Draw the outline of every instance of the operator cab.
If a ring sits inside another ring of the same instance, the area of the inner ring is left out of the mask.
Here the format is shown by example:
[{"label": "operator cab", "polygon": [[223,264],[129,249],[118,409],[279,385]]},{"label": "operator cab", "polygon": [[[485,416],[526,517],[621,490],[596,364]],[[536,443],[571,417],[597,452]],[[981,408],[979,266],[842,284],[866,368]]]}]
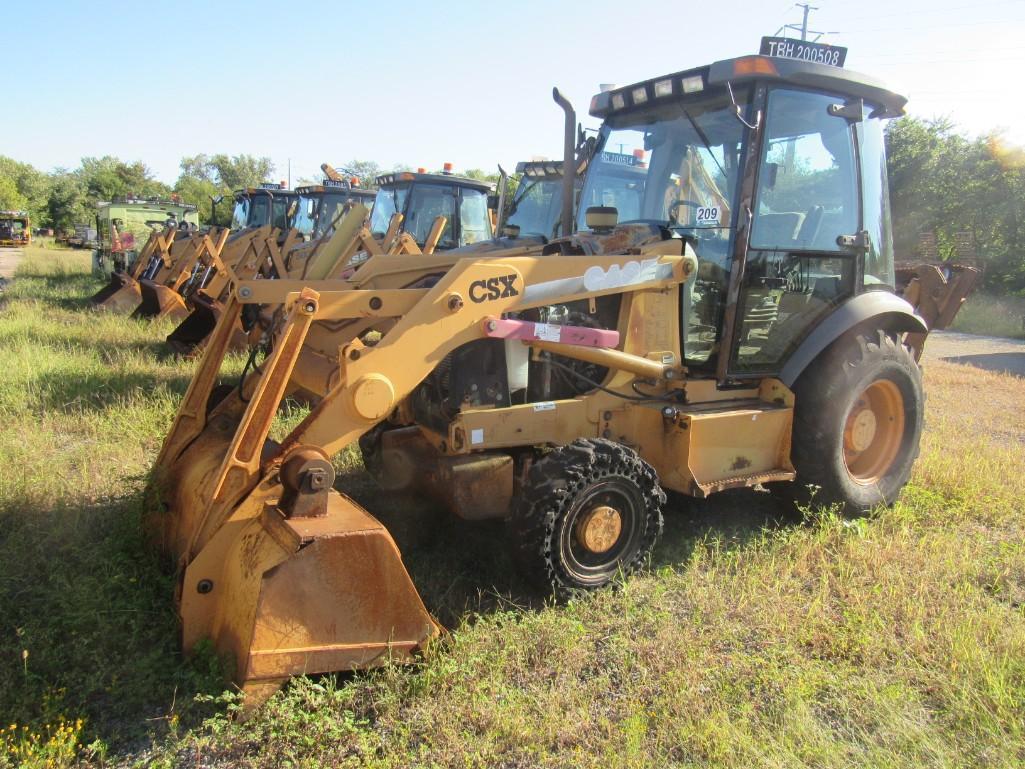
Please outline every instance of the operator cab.
[{"label": "operator cab", "polygon": [[293,202],[298,199],[297,193],[274,183],[264,183],[259,186],[237,190],[234,194],[235,205],[233,211],[231,230],[238,231],[253,227],[271,225],[280,229],[288,229],[290,221],[289,212]]},{"label": "operator cab", "polygon": [[[561,227],[561,215],[563,180],[563,161],[533,161],[517,163],[516,172],[520,177],[517,188],[503,215],[502,236],[520,240],[533,239],[543,243],[562,236]],[[582,167],[578,169],[575,190],[579,193],[583,178]],[[586,158],[581,165],[586,167]]]},{"label": "operator cab", "polygon": [[435,174],[403,172],[379,176],[376,181],[378,187],[369,228],[378,239],[387,232],[392,216],[396,213],[403,214],[403,229],[423,248],[435,220],[439,216],[446,216],[447,222],[437,245],[438,249],[451,249],[492,240],[493,234],[488,205],[488,196],[493,187],[486,182],[448,174]]},{"label": "operator cab", "polygon": [[683,288],[682,346],[686,364],[695,375],[715,374],[721,382],[777,375],[803,339],[841,304],[864,292],[895,289],[883,131],[885,119],[901,115],[906,100],[871,78],[828,65],[764,56],[747,56],[673,74],[595,95],[589,113],[604,120],[578,205],[577,229],[601,232],[605,227],[588,227],[588,208],[613,208],[619,226],[647,227],[691,244],[699,260],[699,271]]},{"label": "operator cab", "polygon": [[325,179],[320,185],[297,188],[298,200],[293,225],[301,234],[304,241],[317,240],[333,234],[335,224],[343,213],[356,202],[372,209],[376,195],[375,191],[359,188],[358,180],[340,181]]}]

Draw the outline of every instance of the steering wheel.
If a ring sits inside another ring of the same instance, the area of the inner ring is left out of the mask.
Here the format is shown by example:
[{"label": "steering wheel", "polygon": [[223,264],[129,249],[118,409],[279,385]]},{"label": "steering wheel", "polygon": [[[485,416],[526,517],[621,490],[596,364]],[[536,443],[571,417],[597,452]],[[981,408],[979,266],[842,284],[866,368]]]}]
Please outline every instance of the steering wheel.
[{"label": "steering wheel", "polygon": [[688,206],[695,209],[703,207],[703,204],[692,200],[677,199],[670,204],[668,212],[668,217],[670,222],[675,221],[679,223],[677,216],[678,210],[680,206]]}]

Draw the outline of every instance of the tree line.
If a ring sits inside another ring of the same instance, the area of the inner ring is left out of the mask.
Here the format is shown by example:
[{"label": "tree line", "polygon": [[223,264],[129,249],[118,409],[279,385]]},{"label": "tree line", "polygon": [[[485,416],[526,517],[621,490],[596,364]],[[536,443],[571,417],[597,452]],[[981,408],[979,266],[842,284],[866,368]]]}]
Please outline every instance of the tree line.
[{"label": "tree line", "polygon": [[[275,169],[269,158],[248,155],[202,154],[181,159],[179,178],[172,187],[158,180],[143,162],[127,162],[112,156],[83,158],[79,167],[73,170],[57,169],[50,173],[42,172],[28,164],[0,155],[0,209],[26,210],[34,227],[72,228],[75,223],[92,223],[97,203],[123,196],[170,198],[174,195],[198,207],[201,222],[210,223],[211,211],[210,196],[225,195],[230,201],[233,189],[258,184],[268,179]],[[222,205],[217,223],[225,223],[230,217],[230,205]]]},{"label": "tree line", "polygon": [[[888,164],[895,249],[899,259],[916,259],[921,233],[934,233],[940,258],[955,259],[961,257],[954,246],[959,233],[971,233],[988,288],[999,293],[1025,294],[1025,149],[1008,144],[998,132],[970,138],[945,118],[926,120],[909,116],[891,122],[887,131]],[[34,226],[64,228],[91,221],[96,202],[124,195],[169,197],[173,194],[198,207],[201,223],[211,223],[210,196],[224,195],[229,202],[233,190],[271,180],[275,169],[269,158],[248,155],[202,154],[181,159],[179,178],[172,187],[160,182],[142,162],[127,162],[115,157],[83,158],[79,168],[44,173],[29,165],[0,155],[0,209],[28,210]],[[382,170],[375,162],[354,160],[343,167],[369,187]],[[225,224],[230,218],[231,204],[220,204],[216,223]],[[492,180],[493,175],[475,169],[465,174]]]}]

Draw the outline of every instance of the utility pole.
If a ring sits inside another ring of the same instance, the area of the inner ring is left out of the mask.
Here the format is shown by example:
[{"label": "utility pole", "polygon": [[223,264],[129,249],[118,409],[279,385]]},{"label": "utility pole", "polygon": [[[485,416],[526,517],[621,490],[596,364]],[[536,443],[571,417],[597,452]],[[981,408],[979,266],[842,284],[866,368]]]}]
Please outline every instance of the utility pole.
[{"label": "utility pole", "polygon": [[810,3],[795,3],[794,7],[801,8],[803,12],[802,17],[802,22],[799,24],[785,24],[778,29],[775,34],[777,36],[788,31],[799,32],[801,41],[808,41],[809,35],[813,35],[811,42],[816,42],[825,35],[836,34],[835,32],[817,31],[808,29],[809,17],[811,11],[819,10],[819,7],[810,5]]},{"label": "utility pole", "polygon": [[803,8],[803,17],[801,29],[801,41],[807,41],[808,25],[808,18],[811,10],[818,10],[818,7],[813,7],[806,3],[796,3],[797,7]]}]

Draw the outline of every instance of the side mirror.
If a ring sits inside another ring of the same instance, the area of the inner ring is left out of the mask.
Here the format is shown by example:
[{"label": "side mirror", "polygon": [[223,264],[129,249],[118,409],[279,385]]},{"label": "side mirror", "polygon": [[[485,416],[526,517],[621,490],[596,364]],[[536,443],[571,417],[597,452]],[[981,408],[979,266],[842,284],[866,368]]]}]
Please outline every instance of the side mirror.
[{"label": "side mirror", "polygon": [[518,237],[520,233],[520,226],[511,224],[506,224],[502,229],[502,236],[507,238],[514,239]]},{"label": "side mirror", "polygon": [[487,197],[487,205],[490,210],[498,210],[499,198],[498,194],[489,194]]},{"label": "side mirror", "polygon": [[608,232],[615,228],[618,223],[618,208],[607,206],[593,206],[587,208],[585,212],[585,223],[589,230],[599,233],[603,233]]}]

